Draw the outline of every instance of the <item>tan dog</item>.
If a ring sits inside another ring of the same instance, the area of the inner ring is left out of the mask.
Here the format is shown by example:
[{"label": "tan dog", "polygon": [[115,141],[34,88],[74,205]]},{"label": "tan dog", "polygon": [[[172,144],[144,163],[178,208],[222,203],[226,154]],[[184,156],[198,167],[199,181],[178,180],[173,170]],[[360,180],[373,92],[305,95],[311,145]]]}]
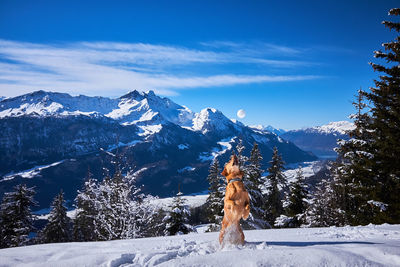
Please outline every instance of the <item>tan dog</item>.
[{"label": "tan dog", "polygon": [[250,202],[248,194],[242,181],[243,173],[239,168],[239,164],[236,155],[232,155],[230,161],[226,164],[222,173],[226,177],[228,184],[226,190],[224,204],[224,215],[221,229],[219,237],[219,241],[221,245],[228,243],[236,245],[244,245],[244,234],[240,224],[240,218],[247,219],[250,211]]}]

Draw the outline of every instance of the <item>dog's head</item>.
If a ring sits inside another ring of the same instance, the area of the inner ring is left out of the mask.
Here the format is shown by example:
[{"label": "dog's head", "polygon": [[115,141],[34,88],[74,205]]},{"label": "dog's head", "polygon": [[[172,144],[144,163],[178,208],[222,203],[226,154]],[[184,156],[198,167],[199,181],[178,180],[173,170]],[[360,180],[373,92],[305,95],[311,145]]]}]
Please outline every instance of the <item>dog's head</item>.
[{"label": "dog's head", "polygon": [[227,178],[228,182],[229,182],[230,179],[237,178],[241,178],[243,177],[243,173],[240,169],[239,166],[239,162],[237,156],[234,154],[233,153],[229,162],[225,164],[223,172],[221,174]]}]

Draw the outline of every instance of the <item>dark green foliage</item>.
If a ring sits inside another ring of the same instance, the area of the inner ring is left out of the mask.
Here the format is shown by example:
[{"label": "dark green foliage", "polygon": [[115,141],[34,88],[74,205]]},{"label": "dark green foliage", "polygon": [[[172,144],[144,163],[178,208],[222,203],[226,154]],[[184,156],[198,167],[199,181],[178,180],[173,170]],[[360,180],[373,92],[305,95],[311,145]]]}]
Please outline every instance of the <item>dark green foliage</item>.
[{"label": "dark green foliage", "polygon": [[171,211],[164,218],[165,227],[164,234],[167,235],[186,234],[193,230],[191,228],[187,223],[190,213],[188,208],[185,204],[185,200],[182,197],[182,193],[178,191],[178,194],[174,197],[173,202],[171,206]]},{"label": "dark green foliage", "polygon": [[[400,23],[386,21],[382,23],[387,27],[396,31],[397,35],[394,41],[383,44],[385,51],[375,51],[375,58],[386,60],[386,66],[375,63],[370,63],[375,71],[383,72],[379,80],[375,80],[375,87],[369,92],[359,91],[355,105],[357,113],[352,115],[356,128],[348,133],[352,139],[348,141],[340,141],[337,151],[339,155],[339,161],[333,170],[334,176],[337,181],[335,192],[340,198],[338,203],[346,215],[345,222],[353,225],[373,223],[400,223],[400,217],[400,92],[400,70],[398,66],[400,62]],[[368,112],[363,111],[367,106],[363,101],[364,96],[372,105]],[[392,9],[388,14],[399,16],[400,9]]]},{"label": "dark green foliage", "polygon": [[[372,123],[367,127],[373,134],[373,152],[374,160],[371,168],[376,178],[378,188],[375,200],[387,205],[382,211],[379,216],[374,218],[374,222],[400,223],[400,119],[400,69],[398,66],[400,63],[400,22],[394,22],[384,21],[383,24],[388,28],[395,31],[397,35],[394,41],[383,44],[385,51],[375,51],[375,58],[386,60],[386,65],[371,63],[374,71],[383,72],[379,80],[375,80],[375,87],[370,89],[372,91],[366,94],[367,99],[373,104],[371,110]],[[389,11],[389,15],[400,16],[400,8],[395,8]]]},{"label": "dark green foliage", "polygon": [[283,174],[284,164],[281,155],[279,155],[276,147],[274,147],[272,159],[270,162],[270,166],[268,169],[267,183],[268,182],[267,188],[268,192],[266,196],[267,200],[264,207],[265,213],[265,219],[270,225],[274,225],[275,219],[283,213],[283,205],[282,203],[283,195],[279,188],[279,186],[284,189],[286,186],[286,178]]},{"label": "dark green foliage", "polygon": [[205,205],[207,209],[208,220],[211,225],[207,231],[218,231],[223,217],[223,212],[224,204],[223,200],[224,196],[223,189],[224,191],[224,185],[223,178],[220,173],[221,171],[219,167],[218,159],[214,159],[214,160],[210,166],[209,170],[209,174],[207,179],[209,183],[209,195],[206,201]]},{"label": "dark green foliage", "polygon": [[33,230],[33,216],[30,207],[36,203],[33,199],[35,192],[33,188],[29,188],[25,185],[21,184],[14,187],[14,192],[5,193],[2,200],[0,212],[1,232],[0,237],[1,235],[0,245],[2,248],[9,247],[14,247],[26,245],[29,240],[28,237],[29,233]]},{"label": "dark green foliage", "polygon": [[289,187],[288,203],[285,209],[286,215],[292,218],[291,227],[298,227],[302,225],[305,221],[305,212],[308,206],[307,198],[309,197],[308,187],[305,183],[305,179],[303,173],[302,168],[299,168],[296,174],[296,179]]},{"label": "dark green foliage", "polygon": [[40,243],[53,243],[66,242],[71,241],[71,237],[70,220],[67,216],[67,208],[63,205],[65,204],[64,195],[62,191],[55,198],[51,206],[52,208],[48,219],[49,221],[45,227],[41,232],[38,239]]},{"label": "dark green foliage", "polygon": [[245,173],[244,182],[250,198],[251,216],[247,220],[245,224],[251,226],[249,227],[253,229],[266,228],[270,228],[270,226],[264,219],[265,210],[263,209],[265,200],[261,190],[264,185],[262,174],[261,163],[263,159],[258,147],[257,143],[254,143],[250,156],[248,160],[248,164],[245,168]]},{"label": "dark green foliage", "polygon": [[336,150],[338,154],[338,159],[331,171],[336,178],[335,193],[341,196],[340,201],[338,204],[345,213],[346,223],[353,225],[366,224],[372,222],[376,222],[373,217],[379,216],[380,211],[372,208],[368,201],[376,198],[376,184],[375,175],[372,171],[371,167],[374,160],[372,145],[373,141],[373,135],[368,128],[372,121],[368,113],[364,111],[366,105],[363,101],[365,92],[359,89],[356,100],[353,104],[357,112],[350,117],[354,119],[355,128],[347,133],[351,138],[347,141],[339,140],[339,146]]},{"label": "dark green foliage", "polygon": [[340,226],[344,226],[344,211],[340,207],[339,203],[341,202],[341,195],[336,193],[338,190],[334,187],[337,181],[333,180],[328,180],[324,179],[319,183],[318,183],[313,194],[313,198],[311,200],[311,204],[307,210],[306,221],[308,226],[315,227]]},{"label": "dark green foliage", "polygon": [[251,152],[250,158],[243,154],[245,147],[241,139],[236,147],[240,170],[244,172],[243,181],[245,187],[249,194],[251,208],[250,215],[246,221],[242,221],[242,227],[245,229],[255,229],[270,228],[269,224],[264,220],[264,216],[265,212],[263,207],[263,203],[265,202],[264,196],[262,194],[261,190],[264,185],[262,174],[261,163],[263,159],[256,143],[255,143]]}]

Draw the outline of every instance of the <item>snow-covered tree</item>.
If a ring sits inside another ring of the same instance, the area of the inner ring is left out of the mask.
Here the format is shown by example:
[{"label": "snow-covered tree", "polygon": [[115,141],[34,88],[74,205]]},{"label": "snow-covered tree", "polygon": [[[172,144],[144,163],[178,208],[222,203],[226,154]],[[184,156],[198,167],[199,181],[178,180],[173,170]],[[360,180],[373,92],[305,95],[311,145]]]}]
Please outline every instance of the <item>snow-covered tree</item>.
[{"label": "snow-covered tree", "polygon": [[297,169],[295,180],[289,185],[289,191],[286,196],[286,200],[283,206],[285,211],[285,215],[280,215],[285,217],[278,218],[275,222],[275,226],[280,227],[298,227],[305,222],[306,211],[308,206],[308,199],[309,197],[308,186],[305,182],[305,180],[302,169],[301,167]]},{"label": "snow-covered tree", "polygon": [[268,168],[267,183],[267,189],[266,200],[264,208],[265,212],[265,219],[270,225],[274,224],[276,218],[284,213],[282,199],[283,201],[283,194],[279,188],[286,188],[286,178],[283,173],[284,166],[284,162],[278,152],[278,148],[274,147],[272,159],[270,162],[270,167]]},{"label": "snow-covered tree", "polygon": [[38,239],[40,243],[50,243],[67,242],[71,240],[70,220],[67,216],[67,209],[65,206],[64,193],[61,191],[55,198],[52,203],[51,208],[52,208],[49,215],[48,222],[43,230],[39,234]]},{"label": "snow-covered tree", "polygon": [[121,172],[117,168],[117,170],[112,178],[106,177],[100,185],[98,198],[100,209],[95,221],[99,234],[99,240],[107,240],[131,238],[137,237],[137,228],[135,224],[136,215],[136,207],[132,201],[131,195],[132,189]]},{"label": "snow-covered tree", "polygon": [[35,193],[34,188],[29,188],[25,185],[21,184],[14,187],[14,191],[5,193],[2,200],[0,212],[1,230],[1,236],[0,247],[14,247],[26,245],[29,240],[28,236],[32,229],[33,231],[33,216],[31,212],[31,206],[36,205],[36,203],[33,198]]},{"label": "snow-covered tree", "polygon": [[373,222],[378,223],[378,219],[381,215],[381,210],[369,204],[369,200],[376,200],[378,191],[380,187],[375,178],[376,173],[372,171],[372,167],[375,160],[372,143],[374,143],[373,136],[373,131],[368,129],[372,123],[372,119],[368,113],[364,111],[366,105],[363,100],[366,93],[359,89],[356,100],[353,104],[356,109],[356,113],[350,116],[354,121],[355,128],[346,133],[351,137],[349,140],[338,140],[339,147],[335,149],[338,154],[338,159],[333,168],[332,173],[337,181],[335,187],[338,195],[342,195],[340,204],[346,215],[346,222],[352,225],[367,224]]},{"label": "snow-covered tree", "polygon": [[209,195],[207,199],[205,204],[206,206],[209,223],[211,223],[207,231],[218,231],[223,217],[224,201],[224,195],[223,191],[226,184],[223,182],[223,178],[220,173],[221,171],[219,167],[218,159],[214,159],[210,166],[209,170],[209,174],[207,178],[209,185]]},{"label": "snow-covered tree", "polygon": [[265,203],[265,199],[262,193],[262,189],[265,183],[262,176],[263,172],[261,168],[262,156],[259,150],[257,143],[254,143],[248,162],[248,164],[245,169],[244,183],[247,190],[249,194],[251,210],[250,211],[251,216],[244,223],[254,229],[266,228],[270,228],[270,226],[264,219],[265,209],[264,211]]},{"label": "snow-covered tree", "polygon": [[159,230],[162,218],[157,207],[151,203],[157,199],[153,196],[141,194],[140,189],[135,185],[136,181],[136,177],[130,172],[124,176],[117,167],[116,173],[111,178],[106,171],[106,176],[100,184],[88,174],[88,178],[82,192],[78,191],[78,194],[75,200],[77,211],[74,226],[74,237],[76,241],[107,240],[133,238],[149,236],[154,236],[161,231]]},{"label": "snow-covered tree", "polygon": [[76,213],[74,222],[73,235],[75,241],[93,241],[98,240],[99,234],[97,227],[97,217],[101,209],[101,204],[99,201],[99,187],[96,180],[94,180],[90,172],[88,172],[88,175],[82,191],[78,191],[78,193],[75,199]]},{"label": "snow-covered tree", "polygon": [[[241,171],[245,172],[246,166],[248,159],[248,157],[244,155],[245,147],[243,144],[243,143],[242,139],[239,139],[239,141],[236,147],[238,161],[240,170],[243,170]],[[231,152],[234,153],[234,151]]]},{"label": "snow-covered tree", "polygon": [[310,200],[310,204],[306,212],[306,225],[313,227],[342,226],[343,226],[345,222],[344,213],[340,206],[341,199],[341,195],[338,195],[334,184],[338,181],[324,179],[317,184],[315,189],[312,195],[312,199]]},{"label": "snow-covered tree", "polygon": [[[396,37],[394,41],[383,43],[384,51],[375,51],[375,58],[381,59],[387,62],[385,66],[377,63],[371,63],[373,70],[382,73],[379,80],[375,80],[375,87],[371,88],[370,92],[366,94],[366,98],[372,103],[371,112],[372,122],[367,129],[372,133],[372,149],[373,160],[371,168],[375,176],[377,190],[375,198],[370,200],[371,206],[375,203],[380,203],[376,206],[385,207],[382,212],[375,216],[373,222],[378,223],[386,222],[391,223],[400,223],[400,127],[400,70],[399,66],[400,62],[400,21],[383,21],[384,26],[395,31]],[[400,8],[394,8],[389,11],[389,15],[394,16],[398,19],[400,15]]]},{"label": "snow-covered tree", "polygon": [[173,199],[172,206],[171,204],[170,210],[163,220],[165,225],[164,235],[169,235],[186,234],[192,231],[192,227],[187,224],[188,218],[190,216],[190,212],[188,208],[185,204],[185,200],[182,197],[182,193],[178,192],[176,196]]},{"label": "snow-covered tree", "polygon": [[167,213],[162,209],[153,204],[159,198],[149,195],[142,195],[141,199],[137,206],[136,221],[135,223],[137,231],[137,237],[151,237],[160,236],[164,235],[165,225],[163,220]]}]

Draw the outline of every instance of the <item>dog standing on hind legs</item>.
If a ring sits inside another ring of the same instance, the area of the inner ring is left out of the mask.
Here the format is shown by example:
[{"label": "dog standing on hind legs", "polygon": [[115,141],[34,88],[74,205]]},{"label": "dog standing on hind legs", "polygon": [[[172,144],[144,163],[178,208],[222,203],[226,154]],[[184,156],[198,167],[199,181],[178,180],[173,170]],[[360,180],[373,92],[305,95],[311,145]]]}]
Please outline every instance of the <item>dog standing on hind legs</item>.
[{"label": "dog standing on hind legs", "polygon": [[239,168],[238,158],[234,155],[232,155],[231,159],[224,167],[222,175],[226,177],[227,181],[224,204],[224,215],[221,229],[219,237],[219,241],[222,246],[228,243],[235,245],[244,245],[244,234],[240,224],[240,219],[242,218],[246,220],[248,218],[250,211],[250,201],[248,193],[245,188],[242,180],[243,176],[243,172]]}]

